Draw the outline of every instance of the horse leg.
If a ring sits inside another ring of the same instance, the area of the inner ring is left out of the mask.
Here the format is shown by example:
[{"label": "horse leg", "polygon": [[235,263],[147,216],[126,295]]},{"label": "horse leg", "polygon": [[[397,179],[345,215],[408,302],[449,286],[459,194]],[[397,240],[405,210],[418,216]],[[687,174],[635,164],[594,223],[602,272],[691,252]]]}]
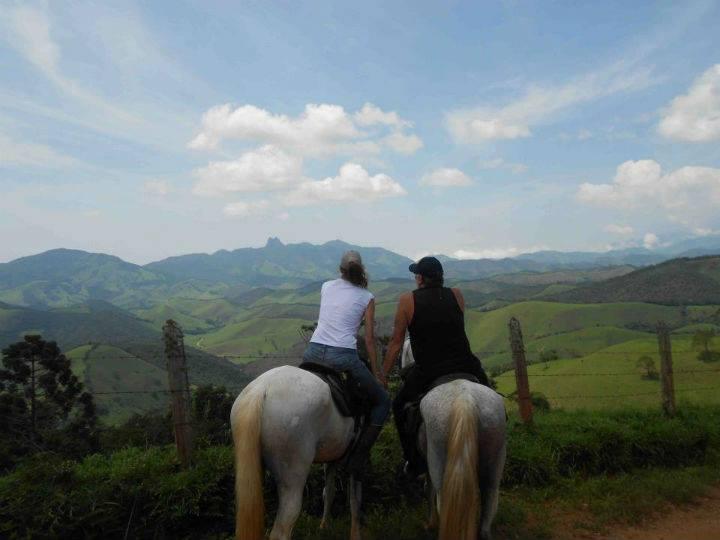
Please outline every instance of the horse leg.
[{"label": "horse leg", "polygon": [[270,540],[290,540],[293,528],[302,508],[302,498],[305,484],[309,473],[313,455],[305,456],[303,452],[298,452],[293,463],[278,464],[274,467],[279,499],[278,511],[270,535]]},{"label": "horse leg", "polygon": [[320,529],[324,529],[326,528],[331,517],[331,511],[336,491],[336,481],[337,465],[333,463],[324,465],[325,479],[325,485],[323,491],[324,506],[322,519],[320,525]]},{"label": "horse leg", "polygon": [[428,499],[429,505],[429,517],[428,521],[426,525],[426,529],[432,529],[437,528],[439,523],[439,519],[437,501],[437,495],[435,490],[430,479],[428,477],[426,480],[426,491]]},{"label": "horse leg", "polygon": [[352,475],[349,481],[349,492],[351,516],[351,527],[350,540],[361,540],[361,521],[362,517],[361,513],[362,491],[362,486],[361,481],[355,479]]},{"label": "horse leg", "polygon": [[491,540],[491,526],[497,511],[499,498],[499,487],[505,462],[506,452],[506,448],[504,444],[496,456],[494,462],[489,462],[486,467],[486,474],[482,475],[480,484],[481,504],[480,540]]}]

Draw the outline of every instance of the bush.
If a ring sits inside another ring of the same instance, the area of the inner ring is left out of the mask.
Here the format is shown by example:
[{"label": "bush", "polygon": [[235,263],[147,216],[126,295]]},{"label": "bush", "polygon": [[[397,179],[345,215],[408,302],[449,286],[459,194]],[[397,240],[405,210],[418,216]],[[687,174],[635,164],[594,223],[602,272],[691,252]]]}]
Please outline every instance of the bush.
[{"label": "bush", "polygon": [[[233,531],[233,452],[230,446],[213,446],[197,449],[191,470],[181,470],[173,447],[127,448],[108,455],[96,454],[75,462],[54,454],[38,454],[24,461],[13,473],[0,478],[0,538],[122,538],[152,538],[226,538]],[[552,412],[536,416],[534,426],[509,424],[508,455],[503,482],[504,487],[561,485],[565,478],[587,478],[653,467],[668,468],[702,464],[720,454],[720,408],[683,408],[675,418],[668,419],[658,412]],[[364,508],[368,516],[369,537],[383,538],[382,531],[400,538],[426,538],[420,527],[419,503],[426,497],[420,482],[406,482],[401,471],[401,451],[393,425],[387,425],[373,449],[370,470],[363,489]],[[317,531],[318,518],[322,511],[323,467],[315,465],[310,473],[304,497],[304,513],[298,524],[294,539],[335,538],[347,534],[348,509],[342,489],[337,492],[335,514],[339,518],[325,534]],[[275,490],[268,474],[265,489],[269,525],[273,521],[272,510],[278,506]]]},{"label": "bush", "polygon": [[714,351],[700,351],[697,356],[698,360],[704,362],[709,363],[716,362],[720,361],[720,352]]}]

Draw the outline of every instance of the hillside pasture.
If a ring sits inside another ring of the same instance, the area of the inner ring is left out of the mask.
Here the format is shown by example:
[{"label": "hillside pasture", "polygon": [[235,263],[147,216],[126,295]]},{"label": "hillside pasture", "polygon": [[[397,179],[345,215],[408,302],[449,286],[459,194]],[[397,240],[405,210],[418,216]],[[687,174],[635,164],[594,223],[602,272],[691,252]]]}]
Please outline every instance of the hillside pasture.
[{"label": "hillside pasture", "polygon": [[[553,409],[591,409],[660,408],[660,387],[659,379],[646,379],[636,364],[639,357],[646,355],[653,359],[658,372],[660,368],[657,338],[651,337],[622,343],[576,359],[565,359],[527,366],[531,391],[546,395]],[[674,335],[672,341],[674,379],[677,404],[681,407],[685,404],[720,404],[720,365],[703,363],[697,359],[697,351],[693,350],[690,336]],[[514,371],[509,371],[497,377],[498,390],[507,396],[516,390]]]},{"label": "hillside pasture", "polygon": [[[196,341],[192,344],[199,349],[207,351],[217,355],[255,355],[259,356],[285,353],[295,345],[302,341],[299,332],[302,325],[312,324],[312,320],[292,318],[255,318],[228,325],[217,331],[192,337]],[[253,359],[240,358],[232,360],[238,363],[245,363]]]},{"label": "hillside pasture", "polygon": [[571,357],[588,354],[614,344],[640,338],[652,331],[658,320],[664,320],[674,327],[689,318],[680,307],[638,303],[600,304],[564,304],[552,302],[530,301],[510,305],[493,311],[468,310],[466,314],[466,329],[472,349],[478,353],[487,368],[507,365],[510,361],[508,338],[508,323],[511,317],[517,317],[521,322],[526,349],[529,353],[529,362],[538,361],[539,352],[555,348],[561,357]]},{"label": "hillside pasture", "polygon": [[66,352],[66,356],[71,360],[73,372],[79,377],[89,391],[94,394],[99,414],[108,424],[121,423],[134,413],[141,413],[156,409],[164,409],[167,405],[167,372],[117,347],[96,344],[82,346]]}]

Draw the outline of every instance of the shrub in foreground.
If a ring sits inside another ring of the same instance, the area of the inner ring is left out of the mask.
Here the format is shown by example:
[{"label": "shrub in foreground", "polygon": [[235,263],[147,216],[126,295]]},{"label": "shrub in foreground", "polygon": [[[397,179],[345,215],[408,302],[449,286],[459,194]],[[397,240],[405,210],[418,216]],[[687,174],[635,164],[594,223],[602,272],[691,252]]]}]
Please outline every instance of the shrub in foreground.
[{"label": "shrub in foreground", "polygon": [[[129,448],[106,455],[93,455],[79,462],[65,459],[53,454],[37,454],[20,465],[13,473],[0,478],[0,538],[226,538],[233,531],[233,448],[224,445],[198,449],[192,469],[181,470],[173,446],[145,449]],[[585,412],[552,412],[537,416],[534,427],[511,426],[504,486],[544,486],[574,478],[580,479],[643,468],[699,465],[720,452],[720,408],[685,409],[673,420],[654,412],[591,413]],[[369,517],[368,530],[376,533],[381,522],[405,539],[419,534],[416,520],[403,520],[403,515],[415,515],[425,494],[420,483],[409,483],[402,478],[400,449],[393,426],[387,426],[373,451],[371,472],[364,489],[365,509]],[[319,538],[315,524],[322,509],[321,495],[323,482],[322,467],[314,466],[305,492],[305,513],[298,525],[296,538]],[[348,512],[343,491],[338,492],[335,513],[342,521]],[[266,482],[266,501],[271,514],[277,503],[271,481]]]}]

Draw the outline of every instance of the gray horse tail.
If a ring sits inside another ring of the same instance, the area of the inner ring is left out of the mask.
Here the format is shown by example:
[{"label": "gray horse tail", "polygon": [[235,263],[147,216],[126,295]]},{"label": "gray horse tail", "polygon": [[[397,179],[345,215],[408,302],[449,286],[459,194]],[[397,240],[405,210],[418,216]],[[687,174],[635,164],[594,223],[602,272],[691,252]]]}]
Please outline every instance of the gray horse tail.
[{"label": "gray horse tail", "polygon": [[440,540],[474,540],[477,536],[477,518],[479,502],[478,461],[479,450],[477,413],[475,404],[471,395],[461,394],[455,398],[450,412],[446,462],[440,498]]},{"label": "gray horse tail", "polygon": [[261,449],[261,428],[265,389],[260,385],[246,388],[246,392],[241,393],[233,407],[231,415],[232,432],[234,444],[235,458],[236,540],[261,540],[264,535],[264,518],[263,475]]}]

